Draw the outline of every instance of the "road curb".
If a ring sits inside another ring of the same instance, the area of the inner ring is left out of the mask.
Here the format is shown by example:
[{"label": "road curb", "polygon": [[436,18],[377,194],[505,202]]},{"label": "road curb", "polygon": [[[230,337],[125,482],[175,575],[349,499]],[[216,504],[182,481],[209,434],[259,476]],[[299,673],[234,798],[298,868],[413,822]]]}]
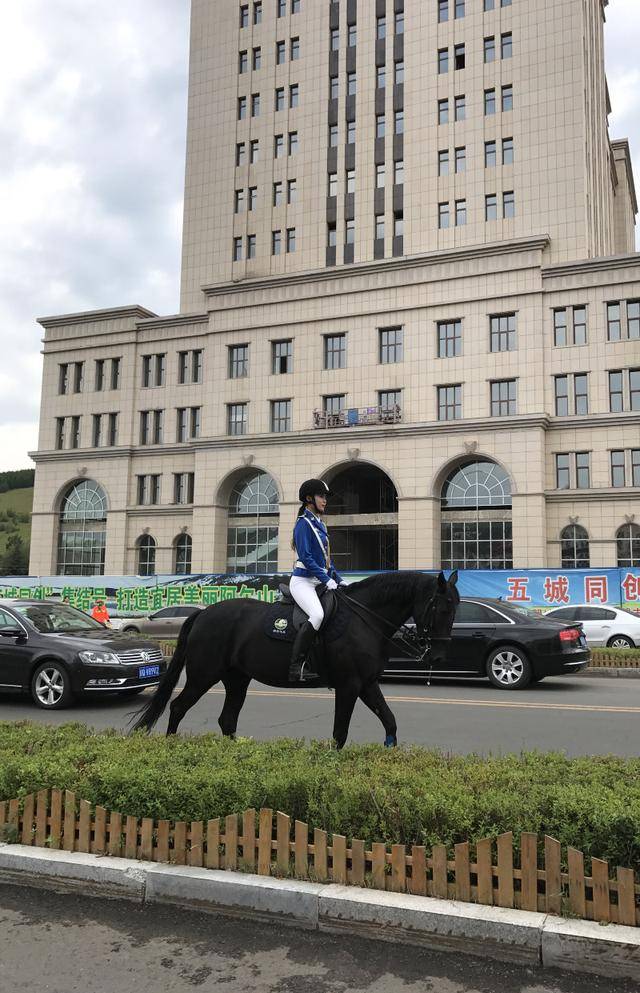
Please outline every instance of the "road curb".
[{"label": "road curb", "polygon": [[636,679],[640,678],[640,668],[617,668],[599,667],[588,667],[584,671],[584,675],[589,677],[624,678]]},{"label": "road curb", "polygon": [[195,867],[170,865],[12,845],[0,845],[0,883],[85,893],[90,896],[127,899],[142,905],[158,903],[180,905],[204,911],[247,916],[336,933],[348,933],[447,952],[463,953],[534,966],[640,980],[640,929],[553,917],[542,914],[329,884],[322,884]]}]

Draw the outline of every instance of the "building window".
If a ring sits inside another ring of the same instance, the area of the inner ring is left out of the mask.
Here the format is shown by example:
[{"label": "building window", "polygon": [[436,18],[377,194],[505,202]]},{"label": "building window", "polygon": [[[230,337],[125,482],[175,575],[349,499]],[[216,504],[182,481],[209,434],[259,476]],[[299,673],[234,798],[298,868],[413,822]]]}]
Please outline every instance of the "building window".
[{"label": "building window", "polygon": [[285,92],[284,87],[277,87],[275,90],[274,109],[275,113],[284,110],[285,104]]},{"label": "building window", "polygon": [[297,202],[297,181],[295,178],[287,180],[287,203],[290,205]]},{"label": "building window", "polygon": [[621,310],[619,303],[607,304],[607,341],[620,341],[622,337]]},{"label": "building window", "polygon": [[482,569],[509,569],[513,565],[510,479],[501,467],[489,461],[464,463],[451,472],[444,484],[441,495],[441,564],[443,568]]},{"label": "building window", "polygon": [[333,223],[328,223],[327,228],[327,247],[331,248],[335,248],[337,244],[337,235],[336,226],[335,222]]},{"label": "building window", "polygon": [[95,372],[94,385],[95,391],[101,391],[104,389],[105,381],[105,359],[95,360]]},{"label": "building window", "polygon": [[466,147],[457,147],[455,150],[455,171],[457,174],[462,173],[466,171]]},{"label": "building window", "polygon": [[111,360],[111,368],[110,387],[113,391],[119,388],[120,382],[121,358],[115,358]]},{"label": "building window", "polygon": [[438,205],[438,223],[439,229],[447,229],[450,225],[450,209],[448,203],[443,202]]},{"label": "building window", "polygon": [[515,196],[513,191],[503,192],[503,218],[511,218],[515,217]]},{"label": "building window", "polygon": [[293,344],[292,340],[272,341],[272,373],[277,375],[289,373],[293,371]]},{"label": "building window", "polygon": [[57,574],[81,576],[104,575],[104,570],[106,535],[107,503],[105,491],[94,480],[82,480],[68,489],[62,501],[58,523]]},{"label": "building window", "polygon": [[228,377],[234,379],[247,377],[249,373],[249,348],[248,344],[228,346]]},{"label": "building window", "polygon": [[465,43],[454,45],[454,66],[455,70],[461,70],[465,68]]},{"label": "building window", "polygon": [[298,37],[291,38],[290,47],[290,59],[294,61],[298,60],[300,56],[300,42]]},{"label": "building window", "polygon": [[273,183],[273,206],[280,206],[283,202],[283,181],[277,181]]},{"label": "building window", "polygon": [[584,415],[588,413],[588,374],[574,374],[574,409],[576,415]]},{"label": "building window", "polygon": [[[554,310],[554,346],[561,347],[569,344],[580,345],[585,344],[587,339],[586,330],[586,307],[582,306]],[[569,312],[572,317],[571,329],[567,324]]]},{"label": "building window", "polygon": [[339,51],[339,30],[336,28],[331,30],[330,35],[330,51]]},{"label": "building window", "polygon": [[623,377],[622,371],[609,372],[609,398],[610,412],[622,412],[624,408]]},{"label": "building window", "polygon": [[294,253],[296,248],[296,228],[288,228],[286,231],[286,253]]},{"label": "building window", "polygon": [[640,301],[627,301],[627,335],[630,340],[640,340]]},{"label": "building window", "polygon": [[[631,485],[635,487],[640,487],[640,449],[631,450]],[[72,417],[72,421],[77,419]]]},{"label": "building window", "polygon": [[249,10],[248,5],[242,5],[239,12],[240,16],[240,28],[246,28],[249,24]]},{"label": "building window", "polygon": [[356,72],[348,72],[347,75],[347,95],[352,96],[356,94]]},{"label": "building window", "polygon": [[237,110],[237,114],[238,120],[242,120],[246,118],[247,114],[247,100],[246,96],[238,97]]},{"label": "building window", "polygon": [[485,64],[495,61],[496,55],[495,36],[484,38],[484,60]]},{"label": "building window", "polygon": [[148,475],[141,475],[137,476],[137,501],[138,505],[157,505],[160,501],[160,475],[156,474],[150,474]]},{"label": "building window", "polygon": [[381,364],[393,364],[403,361],[403,327],[379,328],[379,360]]},{"label": "building window", "polygon": [[398,59],[394,64],[394,83],[397,85],[404,83],[404,61]]},{"label": "building window", "polygon": [[404,134],[404,110],[396,110],[394,113],[394,134]]},{"label": "building window", "polygon": [[80,416],[72,416],[71,420],[70,447],[72,449],[76,449],[80,447]]},{"label": "building window", "polygon": [[252,54],[252,64],[253,70],[259,70],[261,67],[261,47],[254,47]]},{"label": "building window", "polygon": [[556,489],[570,489],[570,456],[566,453],[560,453],[555,455],[556,469]]},{"label": "building window", "polygon": [[377,164],[375,171],[375,186],[377,189],[381,189],[385,187],[385,164]]},{"label": "building window", "polygon": [[402,185],[404,182],[404,164],[403,160],[398,160],[394,162],[394,185]]},{"label": "building window", "polygon": [[239,53],[238,66],[238,70],[239,74],[243,74],[247,72],[248,68],[248,55],[247,51],[242,51]]},{"label": "building window", "polygon": [[485,142],[485,168],[495,167],[497,163],[496,150],[496,140],[493,140]]},{"label": "building window", "polygon": [[393,233],[395,238],[399,238],[403,237],[403,232],[404,222],[403,211],[394,211],[394,222]]},{"label": "building window", "polygon": [[347,220],[345,223],[345,245],[353,245],[355,242],[355,220]]},{"label": "building window", "polygon": [[448,99],[439,99],[438,102],[438,123],[443,124],[448,123],[449,119],[449,104]]},{"label": "building window", "polygon": [[234,211],[236,214],[240,213],[244,211],[244,190],[236,190],[234,196]]},{"label": "building window", "polygon": [[447,22],[449,19],[449,0],[438,0],[438,22],[441,23]]},{"label": "building window", "polygon": [[246,435],[247,431],[247,403],[227,404],[227,433],[232,436]]},{"label": "building window", "polygon": [[502,98],[502,111],[505,112],[513,110],[513,86],[509,84],[502,86],[501,90]]},{"label": "building window", "polygon": [[449,150],[442,150],[438,152],[438,176],[445,176],[449,174]]},{"label": "building window", "polygon": [[395,13],[394,22],[394,27],[396,35],[404,34],[404,11],[399,11]]},{"label": "building window", "polygon": [[512,57],[513,44],[512,41],[512,32],[501,34],[501,59],[508,59]]},{"label": "building window", "polygon": [[185,442],[187,439],[187,408],[177,408],[177,417],[176,438],[177,442]]},{"label": "building window", "polygon": [[155,574],[156,543],[153,537],[149,535],[143,535],[136,541],[137,575],[142,576],[151,576]]},{"label": "building window", "polygon": [[376,89],[384,89],[386,86],[386,68],[384,65],[376,68]]},{"label": "building window", "polygon": [[455,110],[454,115],[455,122],[464,121],[466,117],[466,99],[465,95],[459,95],[454,98],[454,106]]},{"label": "building window", "polygon": [[485,195],[485,220],[489,221],[497,219],[497,195]]},{"label": "building window", "polygon": [[178,353],[178,383],[182,385],[188,383],[200,383],[202,380],[202,349],[196,349],[191,351],[182,351]]},{"label": "building window", "polygon": [[292,401],[289,399],[285,400],[277,400],[271,401],[271,433],[284,433],[292,430]]},{"label": "building window", "polygon": [[118,413],[108,413],[108,422],[107,445],[112,447],[117,445],[118,435]]},{"label": "building window", "polygon": [[627,523],[619,528],[616,533],[617,557],[617,563],[618,567],[623,568],[636,567],[640,566],[640,525],[633,523]]},{"label": "building window", "polygon": [[257,240],[255,234],[249,234],[247,237],[247,259],[254,259],[256,256],[256,252]]},{"label": "building window", "polygon": [[462,415],[461,399],[462,393],[462,384],[445,385],[437,387],[438,403],[438,421],[449,421],[461,419]]},{"label": "building window", "polygon": [[288,153],[290,156],[296,154],[298,151],[298,131],[293,131],[289,132],[288,139]]},{"label": "building window", "polygon": [[515,379],[492,381],[490,385],[491,391],[491,417],[515,415],[517,412],[517,383]]},{"label": "building window", "polygon": [[375,238],[378,242],[384,240],[385,234],[385,221],[384,214],[375,215]]},{"label": "building window", "polygon": [[257,162],[259,157],[259,143],[258,139],[250,140],[250,164],[253,164]]},{"label": "building window", "polygon": [[260,116],[260,93],[256,94],[251,94],[251,116],[254,118]]},{"label": "building window", "polygon": [[289,88],[289,106],[291,110],[299,106],[299,84],[292,84]]},{"label": "building window", "polygon": [[402,390],[383,390],[378,392],[378,406],[380,411],[381,419],[384,421],[396,422],[400,420],[402,411]]},{"label": "building window", "polygon": [[191,573],[192,565],[192,539],[190,535],[186,534],[182,534],[174,541],[174,573],[177,575],[187,575]]},{"label": "building window", "polygon": [[438,74],[444,74],[448,72],[449,61],[449,57],[448,48],[438,49]]},{"label": "building window", "polygon": [[240,166],[244,165],[245,161],[246,153],[246,147],[245,142],[241,142],[236,144],[236,166]]},{"label": "building window", "polygon": [[376,22],[376,40],[383,40],[386,36],[386,19],[384,15],[377,17]]},{"label": "building window", "polygon": [[455,200],[455,222],[456,226],[463,226],[466,224],[467,216],[466,200]]},{"label": "building window", "polygon": [[331,100],[337,100],[339,95],[339,76],[331,76],[330,79],[330,93],[329,95]]},{"label": "building window", "polygon": [[282,242],[282,233],[280,230],[272,231],[272,255],[276,256],[281,254]]},{"label": "building window", "polygon": [[590,562],[589,542],[588,533],[584,527],[573,523],[563,529],[560,536],[561,542],[561,548],[562,568],[589,568]]},{"label": "building window", "polygon": [[455,18],[458,19],[465,17],[465,0],[454,0],[455,4],[454,13]]},{"label": "building window", "polygon": [[566,375],[554,376],[555,412],[556,416],[567,416],[569,413],[569,400],[568,383],[569,377]]},{"label": "building window", "polygon": [[337,335],[324,335],[324,369],[331,369],[346,368],[346,334],[339,334]]},{"label": "building window", "polygon": [[347,121],[346,132],[346,144],[355,144],[356,138],[356,121]]},{"label": "building window", "polygon": [[626,483],[625,450],[610,451],[611,479],[611,486],[615,488],[625,487]]},{"label": "building window", "polygon": [[502,159],[503,165],[511,165],[514,161],[514,143],[513,138],[506,138],[502,140]]},{"label": "building window", "polygon": [[328,131],[328,139],[329,147],[337,147],[338,143],[338,124],[330,124]]},{"label": "building window", "polygon": [[262,4],[261,0],[257,0],[253,5],[253,21],[254,25],[259,25],[262,21]]},{"label": "building window", "polygon": [[97,448],[101,446],[102,442],[102,414],[94,414],[92,418],[92,446]]},{"label": "building window", "polygon": [[337,420],[332,423],[340,423],[341,420],[340,415],[344,412],[346,400],[346,394],[340,394],[338,395],[325,395],[323,398],[323,409],[324,413]]},{"label": "building window", "polygon": [[56,450],[60,450],[64,449],[65,417],[58,417],[56,420],[56,436],[55,446]]},{"label": "building window", "polygon": [[242,237],[233,237],[233,252],[232,256],[234,262],[242,260],[243,256],[243,244]]},{"label": "building window", "polygon": [[381,138],[385,136],[385,114],[376,114],[376,138]]},{"label": "building window", "polygon": [[337,192],[338,180],[337,173],[328,173],[328,184],[327,193],[328,197],[337,197]]},{"label": "building window", "polygon": [[232,574],[264,574],[278,572],[278,525],[279,503],[277,489],[273,480],[267,473],[259,472],[247,476],[237,483],[230,496],[228,508],[227,553],[227,573]]},{"label": "building window", "polygon": [[183,473],[174,473],[174,504],[192,504],[194,500],[194,472],[185,472]]},{"label": "building window", "polygon": [[582,489],[590,487],[590,453],[586,452],[576,452],[575,457],[576,488]]},{"label": "building window", "polygon": [[491,116],[496,114],[496,93],[495,89],[489,89],[484,91],[484,112],[485,116]]},{"label": "building window", "polygon": [[514,351],[516,347],[516,316],[514,312],[510,314],[496,315],[490,317],[490,352]]},{"label": "building window", "polygon": [[462,322],[459,318],[453,320],[437,322],[438,344],[438,358],[445,358],[459,356],[462,352],[462,342],[461,338],[462,330]]}]

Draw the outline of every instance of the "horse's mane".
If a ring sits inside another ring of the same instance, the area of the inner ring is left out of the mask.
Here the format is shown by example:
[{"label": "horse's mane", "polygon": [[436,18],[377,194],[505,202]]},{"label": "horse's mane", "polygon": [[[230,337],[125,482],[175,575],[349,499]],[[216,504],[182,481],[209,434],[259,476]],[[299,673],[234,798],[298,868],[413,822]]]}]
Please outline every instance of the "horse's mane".
[{"label": "horse's mane", "polygon": [[373,575],[355,583],[349,584],[347,590],[349,594],[360,592],[369,592],[388,600],[406,599],[414,594],[421,581],[426,586],[430,585],[429,580],[435,580],[435,576],[417,571],[405,571],[403,572],[392,572]]}]

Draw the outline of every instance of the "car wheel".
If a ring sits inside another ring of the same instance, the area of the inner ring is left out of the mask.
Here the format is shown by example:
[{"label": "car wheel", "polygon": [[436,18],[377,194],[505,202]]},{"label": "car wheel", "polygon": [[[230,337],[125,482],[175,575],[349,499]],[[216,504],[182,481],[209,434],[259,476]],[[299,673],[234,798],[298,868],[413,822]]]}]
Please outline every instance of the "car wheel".
[{"label": "car wheel", "polygon": [[63,665],[54,661],[42,663],[35,671],[31,681],[31,695],[36,705],[46,710],[62,709],[70,705],[73,699],[69,674]]},{"label": "car wheel", "polygon": [[521,649],[511,645],[505,645],[493,651],[487,661],[486,669],[488,677],[493,685],[501,689],[509,690],[524,689],[532,680],[532,670],[531,665],[525,654]]},{"label": "car wheel", "polygon": [[628,636],[620,635],[616,635],[609,639],[607,643],[607,647],[624,649],[629,648],[634,648],[635,646],[633,641]]},{"label": "car wheel", "polygon": [[140,630],[136,627],[132,626],[128,626],[122,628],[123,633],[134,634],[140,634]]}]

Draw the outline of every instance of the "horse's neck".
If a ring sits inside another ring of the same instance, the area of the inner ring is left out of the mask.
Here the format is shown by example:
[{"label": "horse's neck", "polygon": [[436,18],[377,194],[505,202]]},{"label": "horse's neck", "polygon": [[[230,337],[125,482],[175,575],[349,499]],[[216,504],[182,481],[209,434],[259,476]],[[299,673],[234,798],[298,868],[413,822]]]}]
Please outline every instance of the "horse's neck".
[{"label": "horse's neck", "polygon": [[[407,621],[412,614],[416,594],[412,591],[398,591],[397,598],[388,593],[377,596],[375,588],[369,587],[366,605],[369,610],[393,624],[398,628]],[[364,597],[361,602],[365,603]]]}]

